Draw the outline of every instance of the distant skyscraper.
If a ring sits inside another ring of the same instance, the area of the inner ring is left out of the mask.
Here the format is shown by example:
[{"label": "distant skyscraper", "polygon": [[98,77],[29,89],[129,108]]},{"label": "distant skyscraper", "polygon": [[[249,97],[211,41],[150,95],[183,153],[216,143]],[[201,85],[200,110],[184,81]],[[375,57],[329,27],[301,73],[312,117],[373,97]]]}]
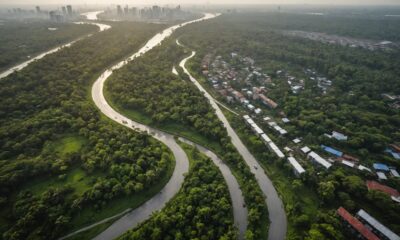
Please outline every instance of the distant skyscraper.
[{"label": "distant skyscraper", "polygon": [[72,10],[72,6],[71,5],[67,5],[67,11],[69,16],[72,16],[73,14]]},{"label": "distant skyscraper", "polygon": [[36,11],[37,13],[41,13],[41,10],[39,6],[36,6]]},{"label": "distant skyscraper", "polygon": [[129,9],[127,4],[124,9],[124,14],[127,16],[129,13]]},{"label": "distant skyscraper", "polygon": [[123,13],[122,9],[120,5],[117,5],[117,13],[119,16],[123,15]]},{"label": "distant skyscraper", "polygon": [[62,12],[65,17],[67,14],[67,10],[65,6],[62,6]]}]

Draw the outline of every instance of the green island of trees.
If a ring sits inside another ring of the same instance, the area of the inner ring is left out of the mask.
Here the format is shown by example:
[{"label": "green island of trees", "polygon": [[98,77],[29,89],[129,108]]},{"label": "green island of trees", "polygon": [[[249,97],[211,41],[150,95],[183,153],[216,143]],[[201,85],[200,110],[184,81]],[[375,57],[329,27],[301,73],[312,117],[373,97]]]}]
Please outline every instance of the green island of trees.
[{"label": "green island of trees", "polygon": [[212,161],[193,147],[183,143],[180,144],[189,157],[190,163],[190,170],[180,191],[174,198],[163,210],[154,214],[151,219],[141,224],[136,228],[129,231],[119,238],[121,240],[139,240],[143,239],[160,240],[208,239],[230,240],[237,239],[237,235],[236,230],[233,225],[233,217],[229,194],[227,186],[218,168],[214,165]]}]

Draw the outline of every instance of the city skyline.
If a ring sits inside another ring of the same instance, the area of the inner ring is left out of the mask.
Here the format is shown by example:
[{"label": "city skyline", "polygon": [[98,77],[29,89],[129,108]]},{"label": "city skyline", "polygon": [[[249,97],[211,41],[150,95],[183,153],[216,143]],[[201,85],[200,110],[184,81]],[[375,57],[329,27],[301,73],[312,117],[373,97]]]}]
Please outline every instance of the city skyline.
[{"label": "city skyline", "polygon": [[[234,0],[207,0],[203,1],[185,0],[159,0],[155,1],[135,0],[96,0],[87,0],[83,1],[77,0],[71,0],[67,1],[57,0],[53,1],[47,0],[16,0],[12,1],[0,1],[0,5],[34,5],[41,4],[52,5],[65,4],[88,5],[94,5],[117,4],[125,5],[126,4],[144,5],[163,4],[193,4],[200,5],[209,4],[214,5],[223,4],[227,4],[244,5],[242,1]],[[284,5],[288,4],[293,5],[400,5],[400,1],[396,0],[338,0],[333,3],[329,0],[251,0],[246,2],[246,4],[277,4]]]}]

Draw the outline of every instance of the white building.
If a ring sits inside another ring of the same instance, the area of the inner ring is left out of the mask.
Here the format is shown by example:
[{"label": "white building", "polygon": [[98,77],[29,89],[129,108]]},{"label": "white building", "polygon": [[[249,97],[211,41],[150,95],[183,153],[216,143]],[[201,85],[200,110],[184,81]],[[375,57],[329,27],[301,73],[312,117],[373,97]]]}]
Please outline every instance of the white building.
[{"label": "white building", "polygon": [[308,154],[308,158],[314,162],[315,162],[323,166],[324,168],[328,169],[333,165],[330,163],[326,160],[320,156],[316,153],[312,151]]},{"label": "white building", "polygon": [[304,168],[302,167],[294,157],[289,157],[287,158],[290,164],[292,165],[293,169],[295,175],[298,176],[305,172]]},{"label": "white building", "polygon": [[303,146],[305,147],[301,148],[301,150],[304,154],[308,154],[311,150],[308,146]]},{"label": "white building", "polygon": [[367,223],[370,226],[375,230],[381,234],[378,235],[383,235],[386,239],[393,240],[400,240],[400,237],[385,226],[362,209],[360,209],[357,213],[357,215],[362,221],[363,222]]}]

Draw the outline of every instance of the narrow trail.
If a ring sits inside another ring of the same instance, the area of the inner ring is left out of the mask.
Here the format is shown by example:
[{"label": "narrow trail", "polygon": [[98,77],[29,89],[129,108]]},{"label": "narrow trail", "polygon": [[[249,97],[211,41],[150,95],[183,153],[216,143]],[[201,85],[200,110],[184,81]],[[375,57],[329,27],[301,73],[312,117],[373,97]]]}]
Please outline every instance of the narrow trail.
[{"label": "narrow trail", "polygon": [[[218,117],[223,123],[231,139],[233,144],[241,155],[249,167],[251,171],[255,176],[259,185],[265,196],[265,201],[268,208],[270,224],[268,235],[268,240],[285,240],[287,229],[287,219],[283,203],[278,194],[271,181],[263,170],[259,163],[242,142],[219,107],[217,102],[190,73],[186,68],[185,65],[188,60],[195,56],[196,52],[192,51],[191,55],[181,61],[179,65],[199,90],[200,92],[204,93],[205,97],[209,100],[211,105],[215,110]],[[178,40],[176,42],[179,46],[184,47]]]}]

